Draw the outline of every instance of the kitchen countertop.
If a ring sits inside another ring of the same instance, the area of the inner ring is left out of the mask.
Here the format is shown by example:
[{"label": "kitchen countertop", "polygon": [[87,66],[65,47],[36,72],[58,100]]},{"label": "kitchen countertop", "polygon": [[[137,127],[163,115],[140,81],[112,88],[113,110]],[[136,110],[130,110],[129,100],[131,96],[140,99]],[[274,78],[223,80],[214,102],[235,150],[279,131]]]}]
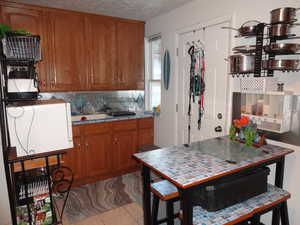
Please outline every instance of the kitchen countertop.
[{"label": "kitchen countertop", "polygon": [[[127,120],[139,119],[144,118],[150,118],[154,117],[153,113],[151,112],[139,112],[135,114],[137,115],[129,116],[118,116],[114,117],[112,116],[108,116],[105,118],[97,119],[93,119],[76,121],[72,121],[72,125],[77,125],[92,124],[96,123],[111,122]],[[81,115],[84,116],[86,115]]]}]

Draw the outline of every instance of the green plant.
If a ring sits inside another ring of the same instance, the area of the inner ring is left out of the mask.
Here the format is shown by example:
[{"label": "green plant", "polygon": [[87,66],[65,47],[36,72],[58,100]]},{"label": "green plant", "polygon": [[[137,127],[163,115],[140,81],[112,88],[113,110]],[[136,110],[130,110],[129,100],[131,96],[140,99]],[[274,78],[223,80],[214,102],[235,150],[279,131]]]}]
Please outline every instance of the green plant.
[{"label": "green plant", "polygon": [[30,35],[32,34],[24,29],[13,30],[11,29],[13,28],[8,25],[4,24],[0,24],[0,38],[2,38],[6,35],[4,34],[11,33],[22,35]]},{"label": "green plant", "polygon": [[235,126],[231,126],[229,132],[229,136],[231,140],[234,140],[235,139],[237,130]]},{"label": "green plant", "polygon": [[0,38],[3,38],[6,33],[13,30],[12,29],[10,26],[4,24],[0,24]]},{"label": "green plant", "polygon": [[245,127],[244,133],[246,140],[245,145],[248,146],[252,146],[257,136],[257,132],[253,129],[249,127],[247,127],[246,129]]}]

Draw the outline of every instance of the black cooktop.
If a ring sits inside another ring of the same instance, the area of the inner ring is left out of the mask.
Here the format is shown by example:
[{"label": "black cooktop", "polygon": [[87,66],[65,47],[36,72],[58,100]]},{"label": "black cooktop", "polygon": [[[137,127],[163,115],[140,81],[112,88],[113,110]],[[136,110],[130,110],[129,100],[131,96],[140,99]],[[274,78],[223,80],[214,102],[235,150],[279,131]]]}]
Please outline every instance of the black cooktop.
[{"label": "black cooktop", "polygon": [[113,111],[115,112],[110,112],[109,115],[112,116],[116,117],[119,116],[132,116],[137,114],[135,112],[127,111]]}]

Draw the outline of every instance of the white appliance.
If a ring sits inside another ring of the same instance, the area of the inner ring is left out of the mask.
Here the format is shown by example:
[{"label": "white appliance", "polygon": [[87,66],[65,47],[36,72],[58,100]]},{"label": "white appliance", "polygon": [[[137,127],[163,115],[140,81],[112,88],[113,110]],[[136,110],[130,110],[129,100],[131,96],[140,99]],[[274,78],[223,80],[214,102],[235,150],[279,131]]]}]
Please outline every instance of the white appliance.
[{"label": "white appliance", "polygon": [[10,140],[12,147],[16,147],[18,157],[23,156],[42,153],[59,150],[72,148],[73,146],[72,124],[71,115],[70,104],[62,100],[44,100],[46,101],[41,101],[19,102],[7,107],[7,116]]},{"label": "white appliance", "polygon": [[36,80],[36,73],[34,68],[31,64],[31,66],[8,66],[7,69],[8,74],[7,85],[7,95],[9,99],[37,99],[38,93],[38,84]]}]

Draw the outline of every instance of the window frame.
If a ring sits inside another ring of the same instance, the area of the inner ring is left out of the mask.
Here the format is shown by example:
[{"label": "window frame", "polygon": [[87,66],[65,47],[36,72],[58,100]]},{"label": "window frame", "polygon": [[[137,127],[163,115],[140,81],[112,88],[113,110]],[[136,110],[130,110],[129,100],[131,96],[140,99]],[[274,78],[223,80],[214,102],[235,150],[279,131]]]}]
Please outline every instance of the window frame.
[{"label": "window frame", "polygon": [[159,79],[153,79],[153,66],[152,47],[152,42],[159,39],[162,41],[162,38],[160,34],[158,35],[157,35],[147,38],[145,42],[146,52],[145,50],[146,58],[146,83],[145,88],[146,93],[145,104],[146,110],[153,110],[151,104],[152,106],[152,87],[152,83],[159,83],[160,85],[160,89],[162,90],[161,84],[162,76],[162,44],[160,49],[161,61],[161,78]]}]

